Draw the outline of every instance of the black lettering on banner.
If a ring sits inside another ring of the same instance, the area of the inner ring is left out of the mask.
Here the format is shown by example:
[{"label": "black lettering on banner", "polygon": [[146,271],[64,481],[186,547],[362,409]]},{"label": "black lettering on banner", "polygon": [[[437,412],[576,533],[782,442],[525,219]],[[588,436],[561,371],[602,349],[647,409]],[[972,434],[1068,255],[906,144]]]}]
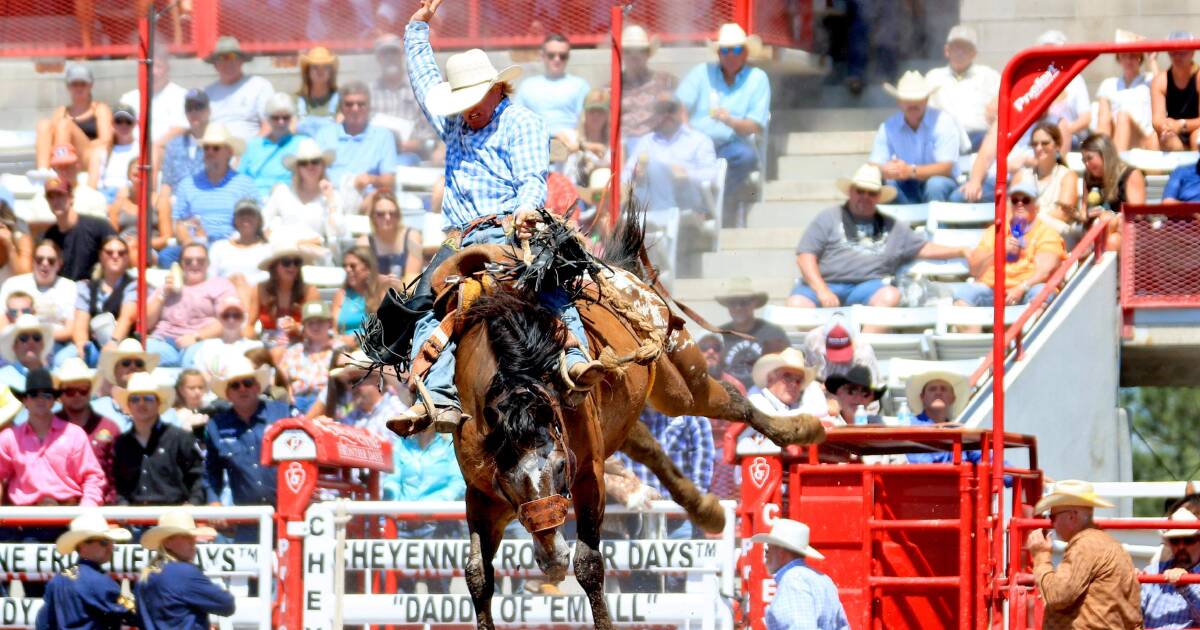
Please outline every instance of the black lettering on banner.
[{"label": "black lettering on banner", "polygon": [[306,610],[313,611],[319,611],[321,608],[321,593],[318,591],[308,591],[306,594],[306,605],[305,603]]},{"label": "black lettering on banner", "polygon": [[49,546],[43,546],[39,545],[36,549],[35,554],[35,572],[46,572],[46,567],[53,552],[53,548]]},{"label": "black lettering on banner", "polygon": [[617,566],[616,555],[616,546],[610,541],[601,541],[601,548],[600,548],[605,568],[610,570],[615,568]]},{"label": "black lettering on banner", "polygon": [[566,598],[558,597],[553,597],[548,600],[550,605],[549,612],[549,618],[552,623],[564,623],[568,621],[566,613]]},{"label": "black lettering on banner", "polygon": [[687,568],[695,567],[695,561],[693,553],[693,544],[689,542],[680,543],[679,549],[680,557],[680,567]]},{"label": "black lettering on banner", "polygon": [[36,599],[22,599],[4,598],[0,608],[0,625],[7,627],[30,627],[34,625],[37,609],[40,609],[41,601]]},{"label": "black lettering on banner", "polygon": [[370,548],[370,563],[368,566],[372,568],[376,568],[383,565],[386,541],[373,541],[370,545],[369,550]]},{"label": "black lettering on banner", "polygon": [[568,608],[566,621],[574,623],[585,622],[590,621],[590,608],[585,596],[577,596],[566,599],[566,604]]},{"label": "black lettering on banner", "polygon": [[629,544],[627,548],[627,568],[631,570],[636,570],[642,568],[643,558],[642,548],[636,544]]},{"label": "black lettering on banner", "polygon": [[517,597],[505,597],[500,600],[500,616],[502,621],[506,623],[513,623],[517,621]]},{"label": "black lettering on banner", "polygon": [[500,559],[496,567],[497,569],[504,570],[515,565],[516,561],[515,557],[516,547],[513,545],[508,545],[502,544],[500,547],[501,555]]},{"label": "black lettering on banner", "polygon": [[356,541],[351,547],[346,559],[350,566],[366,566],[367,550],[367,544],[371,541]]},{"label": "black lettering on banner", "polygon": [[222,551],[221,557],[223,561],[221,566],[223,571],[233,571],[236,567],[236,560],[234,556],[234,551],[232,547],[226,546]]},{"label": "black lettering on banner", "polygon": [[313,517],[308,524],[308,536],[319,537],[325,535],[325,530],[326,526],[325,519],[321,517]]},{"label": "black lettering on banner", "polygon": [[305,573],[324,573],[326,569],[325,563],[326,557],[324,554],[313,552],[308,552],[305,564]]}]

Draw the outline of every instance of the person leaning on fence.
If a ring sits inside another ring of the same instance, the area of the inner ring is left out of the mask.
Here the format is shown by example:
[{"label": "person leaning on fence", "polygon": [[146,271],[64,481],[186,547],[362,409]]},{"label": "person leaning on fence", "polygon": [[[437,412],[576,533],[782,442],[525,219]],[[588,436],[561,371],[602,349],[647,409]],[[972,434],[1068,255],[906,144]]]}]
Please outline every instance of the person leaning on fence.
[{"label": "person leaning on fence", "polygon": [[1178,585],[1179,579],[1186,575],[1200,574],[1200,519],[1185,507],[1180,507],[1170,515],[1170,520],[1180,522],[1176,528],[1162,531],[1162,538],[1172,557],[1157,563],[1152,573],[1164,575],[1167,584],[1142,584],[1141,589],[1141,606],[1146,629],[1171,629],[1195,627],[1200,620],[1200,584]]},{"label": "person leaning on fence", "polygon": [[78,562],[55,576],[47,583],[42,605],[36,617],[35,626],[36,630],[119,630],[125,626],[140,627],[133,599],[122,595],[120,585],[101,567],[112,559],[115,542],[128,542],[132,534],[126,529],[112,526],[96,510],[89,510],[71,520],[68,530],[57,538],[55,545],[56,551],[65,558],[74,553],[78,553]]},{"label": "person leaning on fence", "polygon": [[1048,511],[1054,534],[1067,544],[1059,566],[1053,566],[1051,541],[1041,528],[1029,531],[1025,546],[1032,556],[1033,574],[1038,593],[1046,605],[1042,627],[1046,630],[1112,630],[1116,629],[1139,630],[1143,627],[1136,570],[1129,554],[1117,540],[1094,525],[1093,516],[1094,508],[1112,508],[1112,504],[1098,497],[1089,481],[1066,480],[1055,483],[1053,492],[1043,497],[1034,508],[1035,515]]},{"label": "person leaning on fence", "polygon": [[768,568],[774,571],[776,590],[774,598],[766,609],[765,625],[768,630],[849,630],[850,626],[839,596],[837,587],[830,578],[807,564],[809,559],[824,560],[824,556],[810,545],[810,529],[806,524],[788,519],[776,519],[769,534],[754,534],[750,542],[764,544]]},{"label": "person leaning on fence", "polygon": [[145,630],[210,630],[209,614],[229,617],[235,613],[236,603],[233,595],[216,584],[194,564],[197,540],[212,539],[218,533],[211,527],[197,527],[191,515],[181,510],[174,510],[159,516],[157,526],[148,530],[140,537],[141,546],[157,554],[143,570],[135,591],[140,619]]}]

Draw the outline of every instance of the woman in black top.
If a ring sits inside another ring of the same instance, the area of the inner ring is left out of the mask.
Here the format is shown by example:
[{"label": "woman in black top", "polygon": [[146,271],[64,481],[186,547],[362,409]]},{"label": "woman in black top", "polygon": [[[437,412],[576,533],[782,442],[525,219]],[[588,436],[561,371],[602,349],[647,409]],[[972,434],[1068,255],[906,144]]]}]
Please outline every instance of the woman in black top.
[{"label": "woman in black top", "polygon": [[[1087,215],[1086,227],[1090,226],[1104,212],[1119,214],[1124,204],[1144,204],[1146,200],[1146,182],[1144,174],[1139,170],[1124,163],[1110,138],[1102,134],[1092,134],[1080,145],[1084,165],[1083,182],[1085,207]],[[1117,220],[1110,222],[1108,227],[1107,248],[1114,251],[1119,250],[1121,219],[1119,215]]]},{"label": "woman in black top", "polygon": [[[90,366],[95,366],[102,345],[114,346],[131,332],[136,314],[136,280],[128,272],[130,266],[129,247],[123,239],[115,234],[102,239],[100,247],[100,259],[90,277],[77,283],[78,294],[73,329],[72,342],[80,358],[84,358]],[[111,324],[98,321],[94,332],[92,321],[100,315],[111,316]]]},{"label": "woman in black top", "polygon": [[[1194,50],[1170,51],[1171,66],[1154,78],[1151,89],[1153,117],[1153,125],[1158,134],[1161,148],[1167,151],[1178,151],[1194,149],[1200,144],[1200,87],[1197,83],[1197,68],[1193,60]],[[1191,35],[1186,33],[1172,33],[1169,39],[1191,39]]]},{"label": "woman in black top", "polygon": [[406,227],[403,222],[397,199],[391,192],[378,192],[372,196],[368,203],[368,216],[370,220],[371,232],[368,236],[360,239],[358,244],[368,246],[378,261],[378,271],[381,276],[390,276],[407,283],[421,273],[423,262],[421,234],[415,229]]},{"label": "woman in black top", "polygon": [[106,146],[112,142],[113,128],[113,119],[111,107],[93,98],[93,79],[91,71],[81,64],[75,63],[66,66],[65,77],[70,103],[56,108],[49,118],[39,121],[36,134],[35,158],[37,169],[49,169],[53,148],[60,145],[72,145],[81,165],[89,165],[92,150],[100,146]]}]

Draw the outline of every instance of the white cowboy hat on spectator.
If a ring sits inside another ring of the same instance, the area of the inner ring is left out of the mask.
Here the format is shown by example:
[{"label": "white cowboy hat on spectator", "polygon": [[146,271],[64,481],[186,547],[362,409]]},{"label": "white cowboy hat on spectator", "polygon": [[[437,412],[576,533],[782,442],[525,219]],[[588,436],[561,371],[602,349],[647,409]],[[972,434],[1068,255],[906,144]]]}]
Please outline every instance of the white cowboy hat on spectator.
[{"label": "white cowboy hat on spectator", "polygon": [[950,409],[949,417],[954,418],[960,414],[970,396],[970,392],[968,380],[964,375],[949,371],[935,370],[913,375],[906,381],[906,402],[914,414],[921,414],[924,410],[924,404],[920,395],[928,383],[937,380],[946,381],[951,387],[955,396],[955,400]]},{"label": "white cowboy hat on spectator", "polygon": [[203,136],[198,143],[202,146],[226,146],[230,148],[234,155],[241,155],[245,148],[245,142],[240,138],[232,134],[225,125],[218,123],[210,123],[207,127]]},{"label": "white cowboy hat on spectator", "polygon": [[793,348],[787,348],[780,352],[767,354],[760,357],[754,364],[752,370],[753,383],[760,388],[766,388],[768,378],[773,372],[782,369],[803,374],[805,381],[805,386],[813,380],[815,371],[806,364],[803,353]]},{"label": "white cowboy hat on spectator", "polygon": [[222,56],[228,54],[234,54],[240,57],[244,61],[250,60],[251,56],[242,50],[239,40],[235,37],[231,36],[221,36],[217,41],[212,52],[205,60],[208,63],[213,63]]},{"label": "white cowboy hat on spectator", "polygon": [[157,525],[143,533],[140,539],[140,543],[144,548],[156,551],[160,549],[162,542],[173,536],[184,535],[194,538],[207,539],[215,538],[217,534],[216,530],[207,526],[197,526],[191,514],[181,510],[174,510],[165,513],[159,517]]},{"label": "white cowboy hat on spectator", "polygon": [[273,94],[268,100],[265,107],[265,112],[268,116],[281,113],[295,116],[296,112],[295,103],[292,96],[285,92],[280,91]]},{"label": "white cowboy hat on spectator", "polygon": [[95,381],[96,371],[88,367],[85,361],[77,357],[69,357],[58,368],[52,372],[56,387],[62,389],[63,384],[70,383],[79,383],[84,382],[88,383],[90,387],[94,387]]},{"label": "white cowboy hat on spectator", "polygon": [[1040,514],[1054,507],[1088,507],[1113,508],[1112,504],[1099,497],[1095,492],[1090,482],[1079,480],[1063,480],[1055,483],[1053,492],[1044,496],[1039,500],[1034,509],[1034,514]]},{"label": "white cowboy hat on spectator", "polygon": [[1044,32],[1038,37],[1036,43],[1039,45],[1061,46],[1066,44],[1068,40],[1067,36],[1060,30],[1052,29]]},{"label": "white cowboy hat on spectator", "polygon": [[761,51],[762,45],[761,37],[754,35],[748,35],[742,27],[735,23],[726,23],[719,28],[716,41],[710,41],[709,46],[714,50],[719,50],[723,48],[732,48],[744,45],[751,56],[755,56]]},{"label": "white cowboy hat on spectator", "polygon": [[10,364],[20,363],[14,349],[14,343],[20,334],[37,332],[41,334],[43,341],[43,348],[41,354],[41,362],[45,364],[54,343],[52,326],[42,322],[36,315],[26,313],[20,315],[15,322],[0,335],[0,357]]},{"label": "white cowboy hat on spectator", "polygon": [[230,382],[245,378],[253,378],[257,380],[262,391],[267,392],[269,385],[269,369],[266,365],[256,369],[252,363],[247,357],[234,353],[223,356],[213,375],[212,390],[219,398],[227,400],[227,389]]},{"label": "white cowboy hat on spectator", "polygon": [[1121,29],[1116,29],[1114,35],[1114,43],[1131,43],[1145,40],[1145,37],[1129,30]]},{"label": "white cowboy hat on spectator", "polygon": [[10,425],[12,421],[23,408],[22,402],[13,393],[7,385],[0,385],[0,429]]},{"label": "white cowboy hat on spectator", "polygon": [[1184,507],[1179,507],[1170,517],[1170,521],[1180,521],[1181,525],[1194,526],[1188,529],[1175,528],[1161,531],[1162,538],[1184,538],[1200,536],[1200,518]]},{"label": "white cowboy hat on spectator", "polygon": [[928,83],[920,72],[914,71],[908,71],[903,74],[897,84],[885,83],[884,90],[898,100],[903,101],[924,101],[937,89]]},{"label": "white cowboy hat on spectator", "polygon": [[318,159],[323,160],[327,167],[333,164],[336,158],[335,152],[331,150],[323,150],[317,142],[309,137],[301,140],[297,147],[296,152],[283,158],[282,163],[288,170],[295,171],[297,162],[314,160]]},{"label": "white cowboy hat on spectator", "polygon": [[74,552],[79,544],[87,540],[99,538],[105,538],[114,542],[128,542],[132,537],[129,530],[111,525],[98,511],[90,510],[74,518],[70,523],[68,530],[57,538],[55,546],[59,554],[66,556]]},{"label": "white cowboy hat on spectator", "polygon": [[840,178],[836,179],[836,185],[843,194],[849,196],[851,187],[861,190],[879,193],[879,203],[888,203],[896,197],[897,191],[895,187],[884,184],[881,171],[877,166],[870,164],[864,164],[857,169],[851,178]]},{"label": "white cowboy hat on spectator", "polygon": [[307,250],[294,241],[283,241],[285,242],[272,243],[271,254],[258,264],[258,268],[263,271],[269,271],[274,264],[281,259],[294,257],[300,259],[302,264],[311,264],[318,256],[314,253]]},{"label": "white cowboy hat on spectator", "polygon": [[98,363],[98,370],[101,376],[111,384],[117,384],[114,372],[116,366],[124,359],[141,359],[144,363],[144,371],[152,371],[159,365],[159,355],[145,351],[140,342],[132,338],[125,338],[113,350],[106,349],[101,352]]},{"label": "white cowboy hat on spectator", "polygon": [[436,116],[449,116],[460,113],[478,104],[496,83],[512,83],[521,75],[521,69],[517,66],[510,66],[498,72],[482,49],[472,49],[465,52],[453,55],[448,59],[446,67],[446,81],[434,86],[428,91],[425,104],[430,113]]},{"label": "white cowboy hat on spectator", "polygon": [[978,38],[975,30],[969,26],[960,24],[951,28],[944,43],[949,44],[956,41],[965,43],[969,45],[973,48],[977,48],[977,42]]},{"label": "white cowboy hat on spectator", "polygon": [[752,300],[754,310],[766,305],[769,298],[767,292],[755,290],[749,277],[735,277],[726,281],[724,293],[714,298],[722,306],[728,308],[731,302],[746,300]]},{"label": "white cowboy hat on spectator", "polygon": [[161,384],[148,372],[136,372],[131,375],[125,388],[114,388],[113,397],[119,408],[125,410],[128,414],[128,399],[131,394],[152,394],[157,397],[159,414],[164,413],[174,403],[175,391],[173,387]]},{"label": "white cowboy hat on spectator", "polygon": [[646,50],[649,57],[656,53],[660,43],[657,37],[652,38],[642,26],[634,24],[625,27],[622,31],[621,40],[621,48],[625,50]]},{"label": "white cowboy hat on spectator", "polygon": [[789,519],[775,519],[770,532],[753,535],[750,539],[752,543],[760,543],[784,548],[806,557],[822,560],[824,556],[810,545],[810,528],[804,523]]},{"label": "white cowboy hat on spectator", "polygon": [[333,317],[330,305],[328,302],[317,300],[304,303],[301,310],[301,322],[303,323],[313,319],[332,321]]}]

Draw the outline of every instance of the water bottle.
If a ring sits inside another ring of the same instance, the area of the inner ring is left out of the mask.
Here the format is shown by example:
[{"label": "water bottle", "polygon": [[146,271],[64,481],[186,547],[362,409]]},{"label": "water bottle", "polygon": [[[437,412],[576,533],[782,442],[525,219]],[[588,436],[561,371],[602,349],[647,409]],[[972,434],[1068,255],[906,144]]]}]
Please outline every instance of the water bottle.
[{"label": "water bottle", "polygon": [[914,415],[911,410],[906,401],[902,401],[897,412],[897,422],[898,426],[912,426],[914,419]]},{"label": "water bottle", "polygon": [[[1017,239],[1020,248],[1023,249],[1025,245],[1024,237],[1028,229],[1028,221],[1019,217],[1014,217],[1010,224],[1010,231],[1013,238]],[[1011,263],[1019,260],[1021,254],[1006,253],[1006,260]]]},{"label": "water bottle", "polygon": [[864,426],[868,424],[868,415],[864,405],[859,404],[857,407],[854,416],[854,424],[857,426]]}]

